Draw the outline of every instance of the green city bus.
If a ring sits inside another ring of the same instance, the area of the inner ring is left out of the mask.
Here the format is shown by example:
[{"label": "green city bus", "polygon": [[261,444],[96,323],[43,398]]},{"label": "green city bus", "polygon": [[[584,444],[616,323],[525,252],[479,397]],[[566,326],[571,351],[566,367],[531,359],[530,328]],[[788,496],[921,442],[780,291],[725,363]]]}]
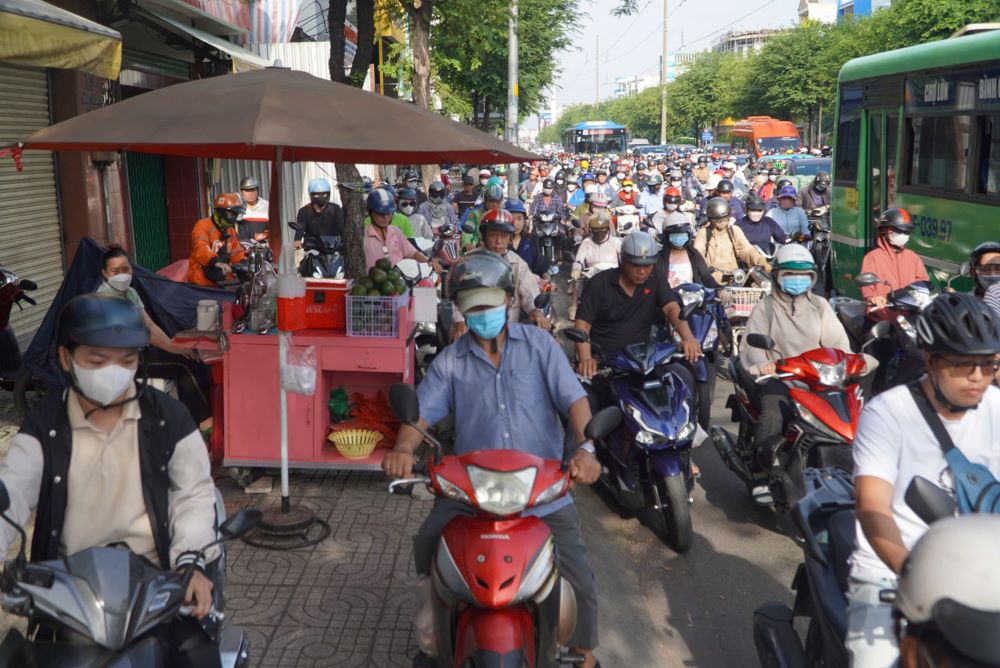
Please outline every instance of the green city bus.
[{"label": "green city bus", "polygon": [[858,294],[852,280],[859,271],[864,253],[874,246],[878,213],[889,207],[905,207],[917,227],[908,247],[920,254],[933,281],[940,285],[955,274],[977,244],[989,240],[1000,240],[1000,83],[1000,30],[966,35],[855,59],[845,64],[839,75],[833,178],[832,235],[834,288],[841,294]]}]

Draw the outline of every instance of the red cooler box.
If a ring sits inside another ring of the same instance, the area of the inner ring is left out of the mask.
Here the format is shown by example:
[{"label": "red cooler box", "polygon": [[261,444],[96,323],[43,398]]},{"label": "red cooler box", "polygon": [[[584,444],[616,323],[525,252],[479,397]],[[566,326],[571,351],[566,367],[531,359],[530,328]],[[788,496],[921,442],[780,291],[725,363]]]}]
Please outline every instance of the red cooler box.
[{"label": "red cooler box", "polygon": [[351,288],[353,282],[345,279],[322,279],[306,278],[307,287],[305,299],[305,323],[307,329],[335,329],[344,330],[346,326],[346,296]]}]

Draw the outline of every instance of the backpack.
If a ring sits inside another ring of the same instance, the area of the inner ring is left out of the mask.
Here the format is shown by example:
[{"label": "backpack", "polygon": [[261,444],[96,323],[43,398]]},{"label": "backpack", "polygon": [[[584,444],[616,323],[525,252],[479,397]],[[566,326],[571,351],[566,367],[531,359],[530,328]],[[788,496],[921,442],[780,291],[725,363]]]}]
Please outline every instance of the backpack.
[{"label": "backpack", "polygon": [[977,513],[1000,513],[1000,483],[989,469],[982,465],[971,462],[954,444],[939,416],[931,404],[918,380],[908,386],[918,407],[938,441],[954,478],[956,500],[960,514]]}]

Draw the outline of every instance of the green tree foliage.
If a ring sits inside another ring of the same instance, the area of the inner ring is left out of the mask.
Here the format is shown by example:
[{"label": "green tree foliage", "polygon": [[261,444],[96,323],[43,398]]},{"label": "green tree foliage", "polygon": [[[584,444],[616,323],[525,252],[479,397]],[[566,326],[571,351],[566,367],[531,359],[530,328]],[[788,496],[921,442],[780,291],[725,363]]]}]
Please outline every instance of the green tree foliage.
[{"label": "green tree foliage", "polygon": [[[804,123],[809,134],[817,135],[824,117],[829,118],[835,106],[837,76],[842,65],[853,58],[948,37],[969,23],[1000,21],[1000,0],[896,0],[890,7],[865,16],[830,24],[807,22],[772,39],[756,54],[744,59],[729,54],[707,53],[667,87],[668,137],[675,139],[682,135],[699,135],[701,129],[729,117],[765,114]],[[569,107],[553,126],[546,128],[547,141],[558,141],[564,129],[582,120],[611,120],[629,126],[633,136],[659,141],[659,88],[622,100]],[[614,13],[629,14],[639,9],[637,0],[621,0]]]}]

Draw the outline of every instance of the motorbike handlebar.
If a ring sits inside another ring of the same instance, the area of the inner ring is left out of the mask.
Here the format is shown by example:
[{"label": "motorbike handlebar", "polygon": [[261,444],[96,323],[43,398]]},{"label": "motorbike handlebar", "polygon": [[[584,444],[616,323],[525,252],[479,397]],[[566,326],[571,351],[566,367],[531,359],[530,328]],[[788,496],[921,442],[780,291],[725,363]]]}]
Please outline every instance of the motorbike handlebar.
[{"label": "motorbike handlebar", "polygon": [[767,381],[774,379],[779,379],[783,380],[794,376],[797,374],[787,373],[782,373],[770,374],[758,377],[755,381],[756,384],[762,384]]},{"label": "motorbike handlebar", "polygon": [[37,301],[25,294],[21,294],[23,295],[20,295],[19,300],[23,300],[31,305],[37,305]]}]

